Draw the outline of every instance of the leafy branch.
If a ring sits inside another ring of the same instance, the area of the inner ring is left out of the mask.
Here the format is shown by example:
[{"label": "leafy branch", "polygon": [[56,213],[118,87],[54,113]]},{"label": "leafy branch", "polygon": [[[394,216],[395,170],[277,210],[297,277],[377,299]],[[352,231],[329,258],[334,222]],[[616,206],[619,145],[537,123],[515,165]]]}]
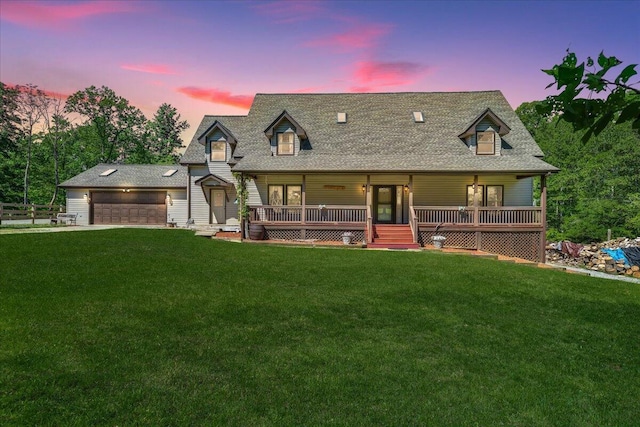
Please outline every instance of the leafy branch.
[{"label": "leafy branch", "polygon": [[[572,124],[574,130],[587,130],[582,139],[584,143],[593,135],[599,135],[609,123],[614,122],[618,124],[631,121],[633,130],[640,131],[640,89],[632,87],[640,82],[630,83],[629,80],[638,73],[635,68],[639,64],[631,64],[625,67],[613,80],[606,77],[607,73],[623,63],[614,56],[606,57],[602,51],[595,62],[590,56],[586,61],[579,64],[575,53],[568,51],[562,63],[542,71],[554,78],[554,82],[548,85],[547,89],[555,85],[557,90],[562,90],[558,95],[548,96],[545,101],[537,107],[538,113],[546,115],[559,115],[564,120]],[[577,97],[585,90],[590,91],[587,98]],[[592,96],[607,93],[607,96]]]}]

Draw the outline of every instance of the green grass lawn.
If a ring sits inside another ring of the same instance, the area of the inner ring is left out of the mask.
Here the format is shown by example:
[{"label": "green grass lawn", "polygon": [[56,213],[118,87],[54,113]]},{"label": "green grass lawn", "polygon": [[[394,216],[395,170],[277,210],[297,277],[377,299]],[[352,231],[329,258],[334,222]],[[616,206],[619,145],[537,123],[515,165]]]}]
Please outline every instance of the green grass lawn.
[{"label": "green grass lawn", "polygon": [[0,236],[0,425],[295,425],[396,425],[637,426],[640,421],[640,286],[469,257],[432,253],[281,247],[205,240],[185,230],[116,230]]}]

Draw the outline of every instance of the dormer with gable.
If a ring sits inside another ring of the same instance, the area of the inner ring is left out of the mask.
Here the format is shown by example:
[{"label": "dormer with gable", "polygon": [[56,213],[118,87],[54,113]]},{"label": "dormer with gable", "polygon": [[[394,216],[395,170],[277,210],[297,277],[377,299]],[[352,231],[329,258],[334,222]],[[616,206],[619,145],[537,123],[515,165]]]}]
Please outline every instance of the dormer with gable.
[{"label": "dormer with gable", "polygon": [[502,137],[509,133],[511,130],[507,124],[488,108],[484,112],[477,117],[459,136],[469,148],[472,153],[481,156],[500,156],[502,148]]},{"label": "dormer with gable", "polygon": [[198,142],[205,146],[205,152],[206,162],[211,166],[216,163],[224,163],[225,165],[231,160],[237,141],[233,134],[224,126],[219,121],[215,121],[212,125],[203,132],[198,138]]},{"label": "dormer with gable", "polygon": [[272,156],[297,156],[301,148],[301,142],[307,139],[307,133],[298,122],[285,110],[265,129],[264,133],[269,142]]}]

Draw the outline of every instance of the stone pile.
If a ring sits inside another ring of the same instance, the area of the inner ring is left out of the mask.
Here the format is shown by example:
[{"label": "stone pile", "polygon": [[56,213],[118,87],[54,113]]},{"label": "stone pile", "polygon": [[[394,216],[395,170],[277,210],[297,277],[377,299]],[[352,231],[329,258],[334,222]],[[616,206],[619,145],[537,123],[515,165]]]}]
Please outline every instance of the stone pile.
[{"label": "stone pile", "polygon": [[[611,274],[624,275],[636,278],[640,278],[640,266],[636,265],[631,265],[622,260],[616,260],[601,249],[611,249],[615,250],[621,248],[640,247],[640,237],[634,239],[620,238],[598,243],[593,243],[582,246],[569,243],[573,250],[567,250],[566,242],[551,243],[547,245],[546,252],[547,261],[553,263],[563,265],[585,268],[590,270],[603,272]],[[572,255],[567,252],[574,252]]]}]

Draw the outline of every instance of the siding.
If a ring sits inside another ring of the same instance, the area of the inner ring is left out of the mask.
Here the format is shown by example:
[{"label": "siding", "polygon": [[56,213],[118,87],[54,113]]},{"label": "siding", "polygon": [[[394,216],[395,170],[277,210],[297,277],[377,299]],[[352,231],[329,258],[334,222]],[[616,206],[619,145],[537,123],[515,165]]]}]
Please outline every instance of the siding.
[{"label": "siding", "polygon": [[89,213],[90,205],[84,197],[84,194],[90,194],[89,189],[67,189],[66,202],[66,212],[71,213],[77,213],[77,225],[89,225]]},{"label": "siding", "polygon": [[195,184],[194,182],[210,173],[208,169],[204,167],[190,167],[191,177],[190,181],[191,201],[191,217],[196,225],[205,225],[209,224],[210,218],[209,194],[205,195],[200,185]]},{"label": "siding", "polygon": [[[330,205],[365,205],[365,192],[361,189],[366,182],[366,175],[348,175],[308,175],[306,178],[306,205],[317,205],[321,204]],[[345,187],[339,189],[334,187]]]},{"label": "siding", "polygon": [[187,221],[187,194],[186,190],[172,190],[166,190],[171,196],[171,203],[167,203],[167,219],[175,223],[179,226],[184,226]]},{"label": "siding", "polygon": [[[414,206],[466,206],[466,186],[474,183],[473,175],[464,176],[444,175],[414,175]],[[533,179],[529,178],[518,180],[513,176],[485,176],[479,175],[478,185],[504,185],[504,206],[532,206],[532,187]]]}]

